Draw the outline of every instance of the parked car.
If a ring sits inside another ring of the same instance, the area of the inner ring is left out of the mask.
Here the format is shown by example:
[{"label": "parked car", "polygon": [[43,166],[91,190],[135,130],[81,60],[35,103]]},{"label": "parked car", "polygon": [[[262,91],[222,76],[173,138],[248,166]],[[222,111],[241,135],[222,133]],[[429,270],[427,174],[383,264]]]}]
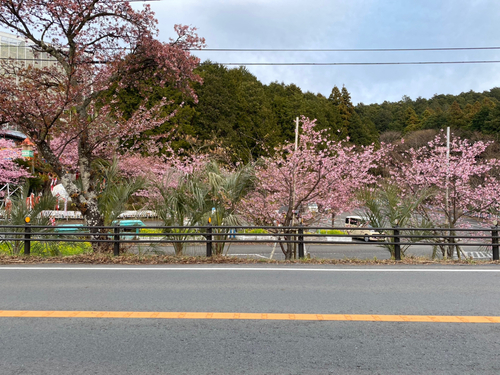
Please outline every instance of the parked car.
[{"label": "parked car", "polygon": [[374,241],[382,241],[385,239],[382,237],[374,237],[374,235],[382,235],[382,233],[373,229],[373,227],[364,219],[360,216],[347,216],[345,220],[345,228],[356,228],[354,229],[347,229],[346,232],[356,238],[364,240],[365,242]]},{"label": "parked car", "polygon": [[317,213],[318,211],[318,204],[316,203],[309,203],[307,206],[308,210],[311,212]]}]

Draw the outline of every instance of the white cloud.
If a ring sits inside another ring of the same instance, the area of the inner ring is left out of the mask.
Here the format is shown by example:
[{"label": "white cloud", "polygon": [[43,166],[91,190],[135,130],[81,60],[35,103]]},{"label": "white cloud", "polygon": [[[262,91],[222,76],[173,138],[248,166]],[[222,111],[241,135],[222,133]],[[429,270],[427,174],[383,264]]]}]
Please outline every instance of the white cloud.
[{"label": "white cloud", "polygon": [[[150,3],[160,22],[160,39],[166,40],[173,35],[173,24],[180,23],[198,27],[200,35],[205,37],[209,48],[399,48],[497,46],[500,29],[497,18],[500,8],[498,0],[473,1],[469,0],[400,0],[396,1],[380,0],[308,0],[210,0],[171,0]],[[328,96],[333,86],[345,84],[355,102],[366,103],[400,100],[403,95],[413,97],[430,97],[436,93],[458,93],[471,90],[482,91],[500,85],[500,65],[496,64],[473,65],[391,66],[334,66],[312,67],[262,66],[248,67],[264,84],[274,81],[297,84],[304,91],[319,92]],[[460,51],[435,53],[412,52],[400,53],[242,53],[200,52],[199,56],[217,62],[282,62],[433,61],[470,60],[500,60],[500,51]]]}]

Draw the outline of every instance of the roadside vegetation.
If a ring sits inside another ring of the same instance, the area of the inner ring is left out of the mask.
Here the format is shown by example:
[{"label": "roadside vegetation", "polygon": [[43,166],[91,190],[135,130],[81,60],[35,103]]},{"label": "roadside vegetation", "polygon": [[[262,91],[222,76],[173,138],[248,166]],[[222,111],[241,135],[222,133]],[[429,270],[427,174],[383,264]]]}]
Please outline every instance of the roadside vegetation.
[{"label": "roadside vegetation", "polygon": [[[0,140],[0,225],[22,225],[28,216],[32,225],[56,225],[53,219],[41,213],[55,209],[76,212],[88,228],[88,239],[94,254],[112,252],[112,245],[98,240],[108,239],[109,229],[126,210],[154,212],[163,227],[160,234],[171,241],[184,241],[199,231],[195,227],[212,225],[213,255],[227,254],[232,225],[273,227],[268,232],[290,241],[300,225],[312,227],[321,222],[327,235],[342,235],[333,229],[336,217],[354,209],[362,209],[366,226],[390,228],[382,234],[394,235],[394,227],[437,228],[432,234],[439,240],[430,257],[447,259],[464,257],[457,234],[467,216],[485,217],[484,226],[497,225],[500,208],[500,87],[481,93],[468,92],[456,96],[438,95],[430,99],[404,97],[398,102],[355,106],[347,88],[334,86],[329,97],[303,92],[295,84],[263,84],[244,68],[231,69],[210,61],[203,63],[189,51],[205,48],[205,40],[190,26],[175,25],[174,38],[164,44],[157,39],[157,20],[148,6],[138,11],[127,2],[98,0],[91,3],[62,0],[31,2],[17,0],[0,3],[0,26],[14,33],[54,64],[27,66],[12,58],[1,59],[0,124],[15,127],[27,137],[23,146],[30,148],[23,158],[20,146],[6,140]],[[86,252],[88,245],[59,245],[34,241],[32,253],[46,256]],[[15,256],[24,254],[23,228],[13,228],[14,240],[0,239],[0,251]],[[278,243],[286,261],[297,257],[296,245],[291,241]],[[186,243],[172,242],[176,257],[186,255]],[[402,232],[414,236],[410,241],[426,241],[422,231]],[[395,244],[389,240],[380,244],[394,257]],[[22,187],[13,194],[5,186]],[[448,137],[443,130],[448,127],[453,131]]]},{"label": "roadside vegetation", "polygon": [[357,265],[428,265],[432,264],[449,265],[473,265],[500,264],[500,261],[476,261],[468,259],[456,260],[447,260],[439,259],[433,260],[428,258],[410,257],[405,257],[402,261],[374,259],[363,259],[351,258],[337,259],[309,258],[290,260],[279,260],[256,258],[246,258],[227,256],[215,256],[210,258],[194,256],[178,256],[127,254],[115,257],[108,254],[83,253],[81,254],[62,256],[13,256],[4,254],[0,254],[0,264],[119,264],[123,265],[146,264],[154,265],[165,264],[272,264],[322,265],[320,264]]},{"label": "roadside vegetation", "polygon": [[[92,254],[92,247],[90,242],[49,242],[31,241],[31,253],[34,257],[38,257],[41,259],[49,257],[63,257],[79,255]],[[23,249],[17,253],[12,252],[14,249],[6,242],[0,243],[0,255],[14,256],[16,255],[23,256]]]}]

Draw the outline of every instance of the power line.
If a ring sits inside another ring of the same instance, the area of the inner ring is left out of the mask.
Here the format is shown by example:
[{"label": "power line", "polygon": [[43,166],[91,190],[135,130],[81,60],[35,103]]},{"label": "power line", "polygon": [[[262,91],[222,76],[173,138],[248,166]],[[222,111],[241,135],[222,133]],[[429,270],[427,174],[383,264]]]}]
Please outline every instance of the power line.
[{"label": "power line", "polygon": [[[350,49],[263,49],[241,48],[188,48],[184,50],[188,51],[213,52],[407,52],[430,51],[468,51],[491,50],[500,50],[500,46],[484,46],[482,47],[446,47],[424,48],[372,48]],[[36,49],[39,53],[37,45],[26,45],[22,46],[5,43],[0,43],[1,46],[7,48],[23,48]],[[102,50],[130,50],[130,47],[103,47]],[[141,2],[144,0],[137,0],[137,2]],[[159,0],[149,0],[152,1],[161,1]]]},{"label": "power line", "polygon": [[486,60],[482,61],[424,61],[402,62],[278,62],[274,63],[270,62],[255,62],[237,63],[233,62],[227,63],[218,63],[222,65],[235,66],[352,66],[375,65],[433,65],[456,64],[477,64],[500,63],[500,60]]},{"label": "power line", "polygon": [[424,48],[372,48],[350,49],[263,49],[241,48],[215,48],[193,49],[188,49],[191,51],[224,52],[395,52],[418,51],[452,51],[475,50],[500,50],[500,47],[496,46],[486,46],[484,47],[446,47]]},{"label": "power line", "polygon": [[[472,60],[470,61],[421,61],[399,62],[215,62],[219,64],[231,66],[355,66],[378,65],[434,65],[457,64],[477,64],[500,63],[500,60]],[[25,61],[42,62],[50,62],[57,63],[57,60],[53,59],[40,59],[18,58],[8,58],[2,57],[0,60]],[[106,61],[90,61],[86,64],[104,64],[109,63]]]}]

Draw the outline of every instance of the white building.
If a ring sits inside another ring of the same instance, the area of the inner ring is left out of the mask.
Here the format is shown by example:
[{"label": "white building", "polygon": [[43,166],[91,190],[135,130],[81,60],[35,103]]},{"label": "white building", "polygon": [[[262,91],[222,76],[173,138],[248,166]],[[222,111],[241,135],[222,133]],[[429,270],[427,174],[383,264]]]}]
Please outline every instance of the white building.
[{"label": "white building", "polygon": [[[31,65],[38,68],[41,68],[53,65],[57,63],[56,59],[44,52],[38,52],[33,49],[33,44],[23,39],[8,33],[0,31],[0,76],[2,73],[1,63],[10,63],[10,59],[12,59],[22,66],[27,66]],[[15,126],[11,126],[5,123],[2,127],[0,124],[0,136],[11,139],[16,141],[20,141],[26,138]]]},{"label": "white building", "polygon": [[55,64],[56,59],[44,52],[37,52],[33,50],[33,44],[28,42],[23,39],[11,34],[0,31],[0,57],[2,60],[9,59],[17,60],[21,64],[25,66],[30,65],[37,67],[46,67]]}]

